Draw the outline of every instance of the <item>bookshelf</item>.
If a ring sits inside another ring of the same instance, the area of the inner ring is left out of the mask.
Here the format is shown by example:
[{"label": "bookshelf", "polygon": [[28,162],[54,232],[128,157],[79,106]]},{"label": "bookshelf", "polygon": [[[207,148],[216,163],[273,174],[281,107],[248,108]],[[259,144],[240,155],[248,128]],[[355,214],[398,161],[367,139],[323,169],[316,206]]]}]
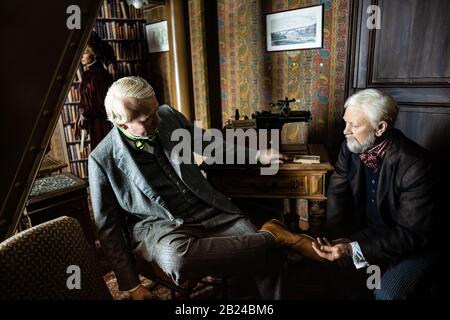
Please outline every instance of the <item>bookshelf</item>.
[{"label": "bookshelf", "polygon": [[116,54],[117,62],[116,69],[109,65],[108,70],[115,80],[128,75],[138,75],[142,76],[144,73],[144,64],[146,60],[147,50],[145,27],[146,20],[143,18],[143,9],[136,9],[133,5],[128,5],[126,1],[112,0],[103,2],[96,24],[95,29],[101,38],[112,46]]},{"label": "bookshelf", "polygon": [[[143,17],[143,10],[134,8],[132,5],[128,5],[126,1],[114,0],[105,0],[100,10],[95,26],[95,30],[99,36],[113,47],[117,61],[115,67],[112,64],[107,67],[108,72],[112,75],[113,80],[126,76],[144,76],[144,69],[147,58],[147,46],[145,30],[145,20]],[[80,112],[80,94],[79,89],[84,71],[84,67],[80,64],[65,101],[61,115],[62,123],[62,129],[65,139],[65,146],[68,154],[70,171],[77,176],[84,179],[88,178],[87,158],[91,151],[90,144],[90,139],[88,135],[84,148],[81,148],[81,137],[75,131],[75,124]]]},{"label": "bookshelf", "polygon": [[81,82],[81,78],[85,68],[80,64],[75,76],[75,78],[67,95],[66,98],[61,115],[63,132],[64,132],[65,142],[69,160],[69,168],[71,172],[81,178],[86,179],[88,175],[87,170],[87,157],[90,153],[89,134],[85,142],[85,147],[81,149],[80,139],[79,134],[75,134],[75,123],[78,118],[80,101],[79,86]]}]

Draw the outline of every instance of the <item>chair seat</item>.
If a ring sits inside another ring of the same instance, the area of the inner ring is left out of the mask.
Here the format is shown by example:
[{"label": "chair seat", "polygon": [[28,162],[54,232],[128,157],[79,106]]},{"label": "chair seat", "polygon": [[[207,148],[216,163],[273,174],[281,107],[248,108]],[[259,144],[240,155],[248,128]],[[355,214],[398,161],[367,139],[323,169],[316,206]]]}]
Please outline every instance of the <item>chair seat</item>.
[{"label": "chair seat", "polygon": [[[76,219],[68,217],[60,217],[60,218],[43,223],[19,233],[0,244],[0,300],[11,299],[44,300],[59,300],[63,299],[72,300],[93,300],[113,299],[102,277],[99,265],[96,260],[93,248],[88,243],[81,227]],[[80,270],[80,287],[75,289],[67,287],[70,281],[77,278],[77,270]],[[75,271],[69,271],[68,266],[76,267]]]}]

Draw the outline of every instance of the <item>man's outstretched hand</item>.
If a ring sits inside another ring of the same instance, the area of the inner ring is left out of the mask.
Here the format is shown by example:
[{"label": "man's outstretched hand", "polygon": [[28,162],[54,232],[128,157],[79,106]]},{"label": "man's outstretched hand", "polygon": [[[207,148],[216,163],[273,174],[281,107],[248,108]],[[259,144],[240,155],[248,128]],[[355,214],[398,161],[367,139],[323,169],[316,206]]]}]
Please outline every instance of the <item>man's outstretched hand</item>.
[{"label": "man's outstretched hand", "polygon": [[317,240],[320,246],[316,245],[313,241],[312,246],[315,252],[321,257],[330,261],[338,261],[341,259],[352,256],[352,248],[350,244],[348,239],[339,239],[335,240],[331,243],[325,238],[319,238],[318,236]]},{"label": "man's outstretched hand", "polygon": [[262,164],[266,165],[272,163],[283,163],[283,160],[287,160],[287,157],[276,150],[274,149],[263,149],[258,151],[258,161]]}]

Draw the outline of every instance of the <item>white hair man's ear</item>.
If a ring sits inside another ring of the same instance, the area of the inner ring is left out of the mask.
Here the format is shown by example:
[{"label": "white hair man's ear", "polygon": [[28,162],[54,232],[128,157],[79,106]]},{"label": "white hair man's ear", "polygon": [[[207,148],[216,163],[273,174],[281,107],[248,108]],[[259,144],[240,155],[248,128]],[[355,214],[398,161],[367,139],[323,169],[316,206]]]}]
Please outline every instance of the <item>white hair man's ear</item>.
[{"label": "white hair man's ear", "polygon": [[386,121],[381,121],[378,125],[378,126],[375,131],[375,135],[378,137],[380,137],[387,131],[388,125]]}]

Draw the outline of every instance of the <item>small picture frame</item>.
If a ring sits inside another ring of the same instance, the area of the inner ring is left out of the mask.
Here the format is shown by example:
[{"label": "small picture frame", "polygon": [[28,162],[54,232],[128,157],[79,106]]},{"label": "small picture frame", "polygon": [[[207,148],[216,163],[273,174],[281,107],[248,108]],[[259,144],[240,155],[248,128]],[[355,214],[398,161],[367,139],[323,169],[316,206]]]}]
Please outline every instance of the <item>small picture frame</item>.
[{"label": "small picture frame", "polygon": [[149,53],[165,52],[169,51],[168,30],[167,21],[162,21],[146,25],[146,33]]},{"label": "small picture frame", "polygon": [[266,16],[266,25],[267,51],[275,51],[296,50],[317,48],[321,48],[323,44],[323,5],[317,5],[298,9],[268,14]]}]

